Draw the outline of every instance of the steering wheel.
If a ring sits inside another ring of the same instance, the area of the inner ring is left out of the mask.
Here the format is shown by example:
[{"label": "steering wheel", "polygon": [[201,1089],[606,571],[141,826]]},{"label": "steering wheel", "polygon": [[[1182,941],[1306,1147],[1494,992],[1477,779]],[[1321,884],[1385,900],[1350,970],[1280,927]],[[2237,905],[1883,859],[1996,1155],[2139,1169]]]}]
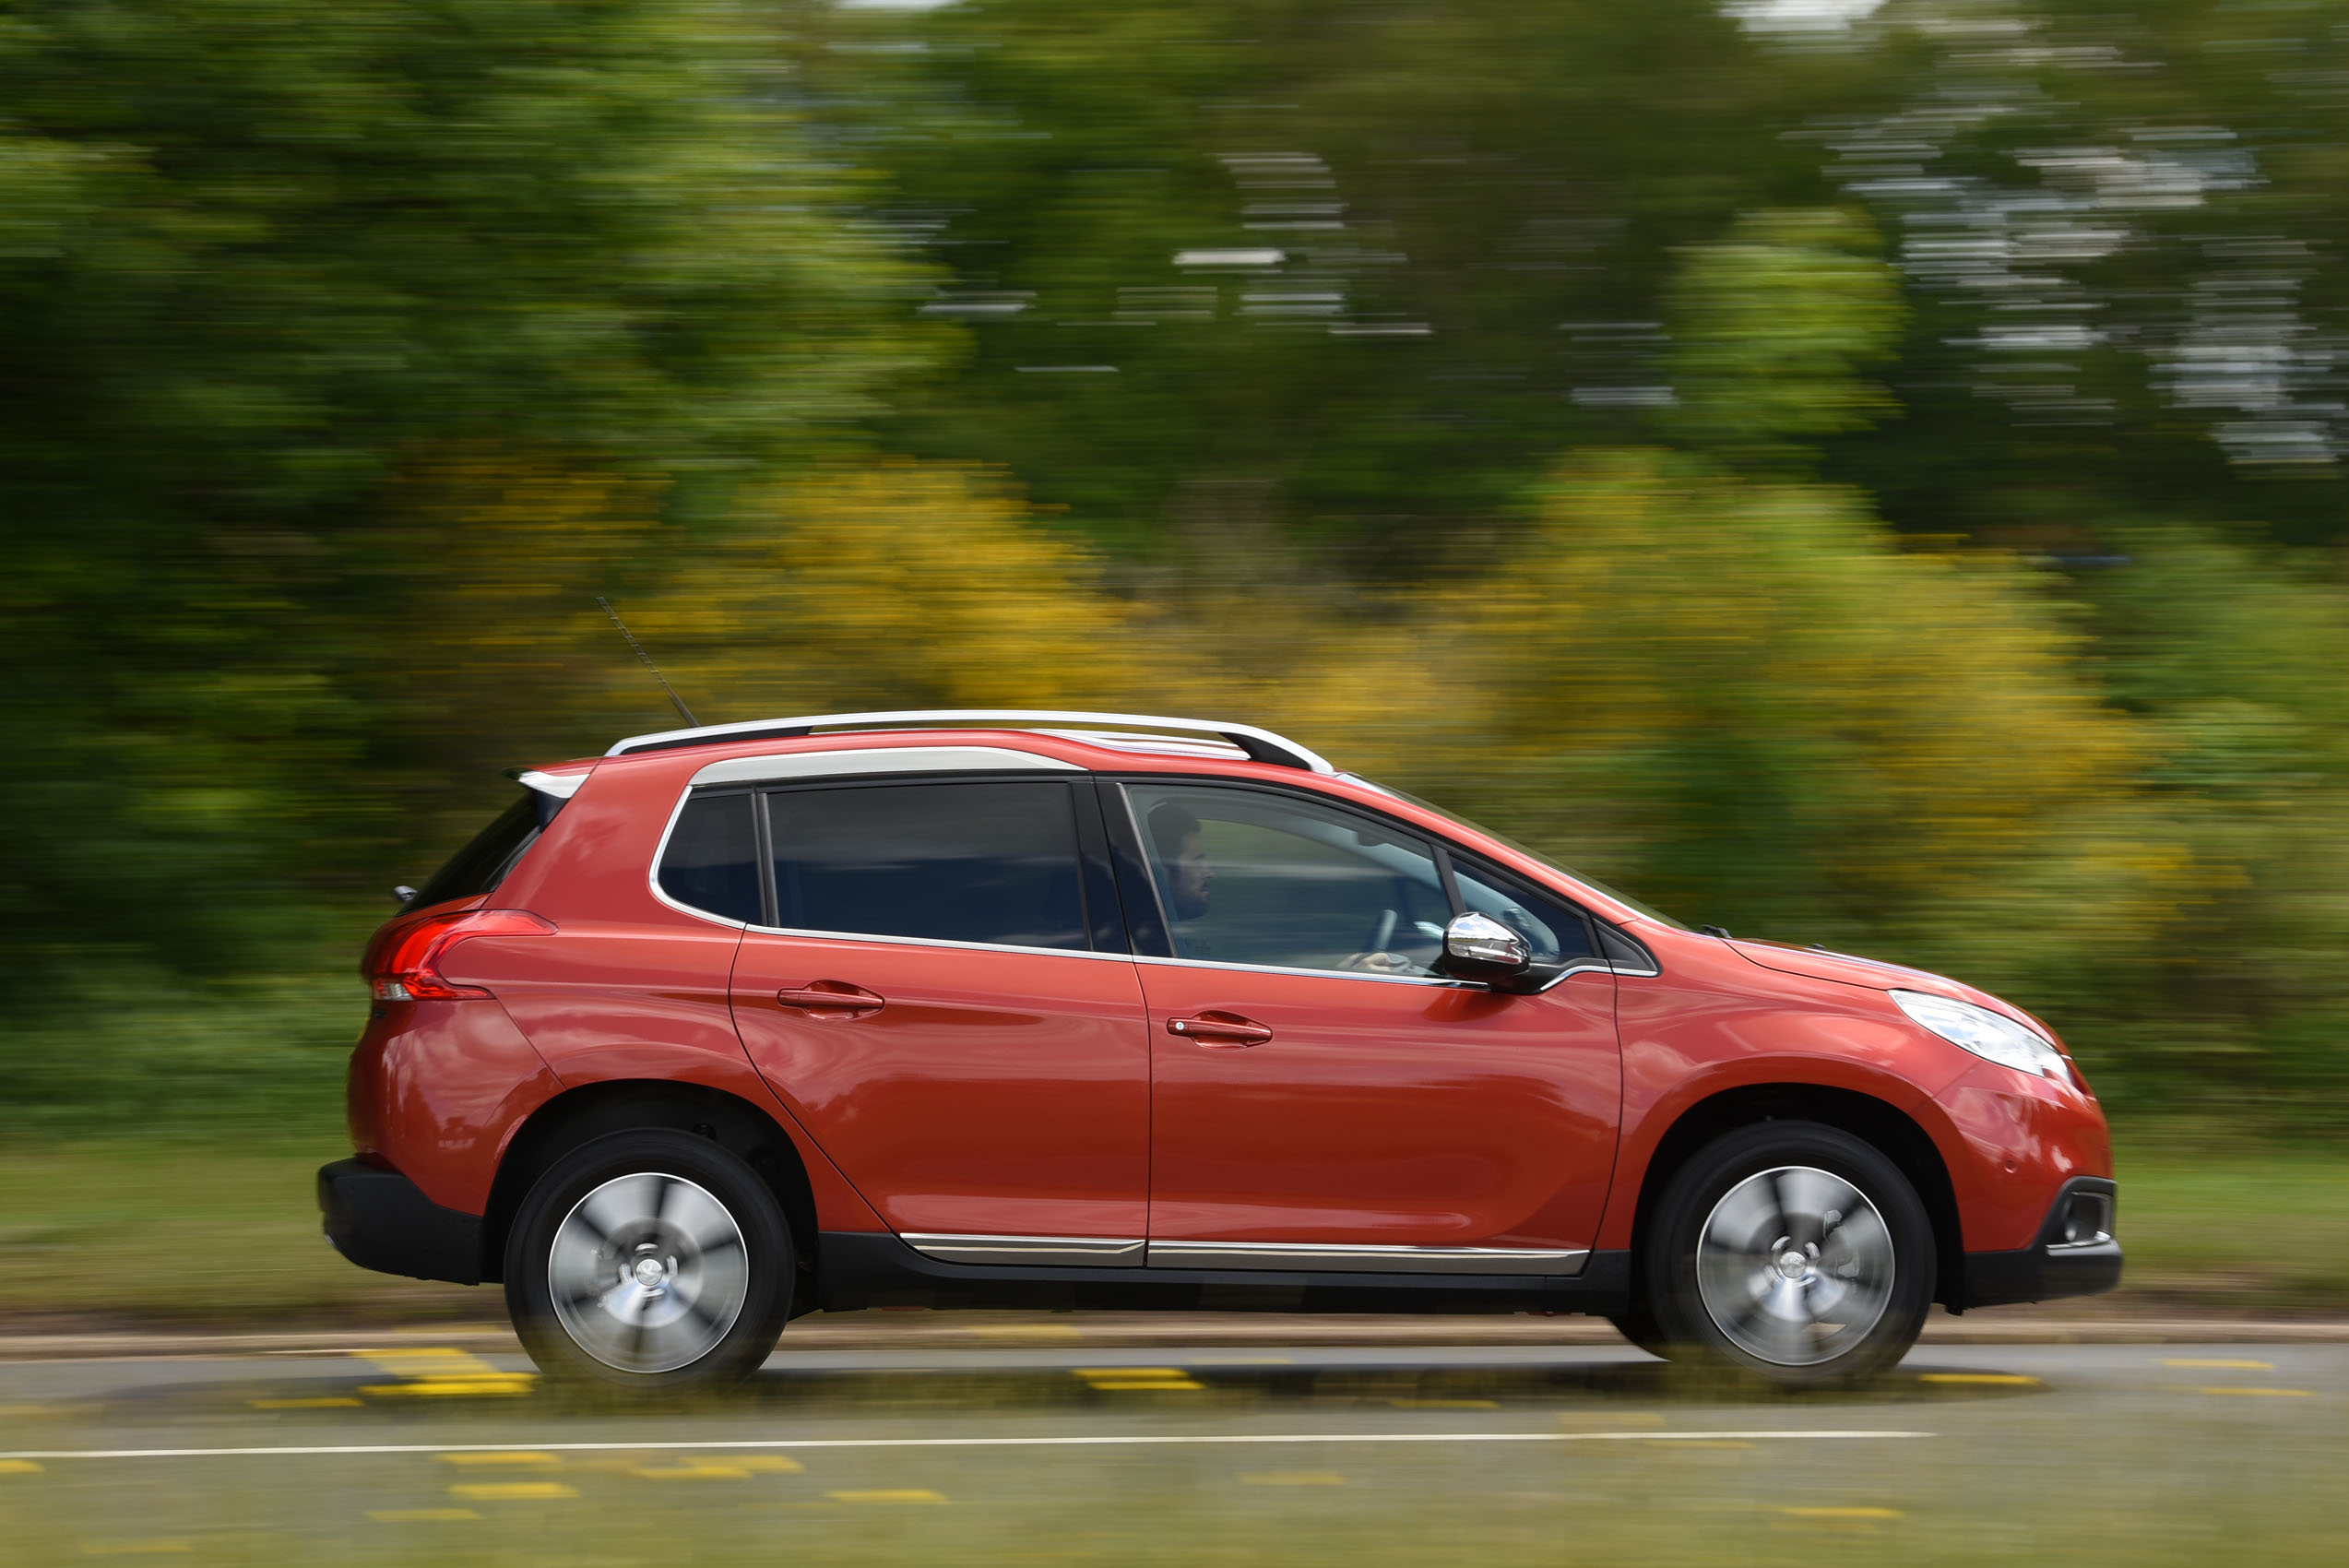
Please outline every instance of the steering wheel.
[{"label": "steering wheel", "polygon": [[1369,938],[1362,945],[1362,952],[1373,954],[1387,951],[1398,923],[1399,915],[1396,909],[1390,908],[1382,911],[1374,922]]}]

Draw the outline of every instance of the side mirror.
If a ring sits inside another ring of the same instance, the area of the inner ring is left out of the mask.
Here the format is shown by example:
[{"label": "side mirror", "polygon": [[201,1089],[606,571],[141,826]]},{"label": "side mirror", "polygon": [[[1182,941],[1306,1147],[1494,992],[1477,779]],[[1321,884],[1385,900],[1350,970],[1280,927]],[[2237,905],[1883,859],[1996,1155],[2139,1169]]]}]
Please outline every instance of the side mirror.
[{"label": "side mirror", "polygon": [[1453,978],[1484,982],[1506,990],[1512,980],[1527,974],[1531,968],[1531,951],[1523,937],[1490,916],[1471,912],[1455,917],[1445,929],[1441,970]]}]

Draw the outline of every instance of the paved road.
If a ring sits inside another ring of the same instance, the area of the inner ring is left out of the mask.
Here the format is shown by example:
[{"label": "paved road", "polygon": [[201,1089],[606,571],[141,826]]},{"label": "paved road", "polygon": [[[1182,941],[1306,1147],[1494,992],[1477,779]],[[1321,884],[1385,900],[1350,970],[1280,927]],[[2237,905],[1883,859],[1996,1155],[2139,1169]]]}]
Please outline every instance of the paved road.
[{"label": "paved road", "polygon": [[1866,1393],[1767,1397],[1690,1382],[1629,1348],[1508,1346],[1093,1349],[1042,1340],[984,1349],[807,1350],[779,1356],[747,1391],[654,1408],[582,1406],[537,1388],[521,1360],[414,1343],[371,1355],[27,1362],[0,1367],[0,1562],[29,1564],[120,1555],[219,1563],[453,1563],[1164,1564],[1449,1564],[1976,1562],[2327,1564],[2349,1562],[2349,1345],[1930,1346]]}]

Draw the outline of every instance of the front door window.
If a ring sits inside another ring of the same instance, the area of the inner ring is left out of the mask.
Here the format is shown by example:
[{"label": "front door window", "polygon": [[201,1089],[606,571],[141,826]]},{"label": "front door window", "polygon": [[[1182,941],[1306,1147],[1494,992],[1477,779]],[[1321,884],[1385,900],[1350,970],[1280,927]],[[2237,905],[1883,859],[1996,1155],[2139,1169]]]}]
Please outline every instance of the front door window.
[{"label": "front door window", "polygon": [[1451,909],[1431,848],[1425,841],[1363,817],[1288,796],[1243,789],[1139,783],[1127,789],[1175,957],[1196,961],[1335,972],[1430,977]]}]

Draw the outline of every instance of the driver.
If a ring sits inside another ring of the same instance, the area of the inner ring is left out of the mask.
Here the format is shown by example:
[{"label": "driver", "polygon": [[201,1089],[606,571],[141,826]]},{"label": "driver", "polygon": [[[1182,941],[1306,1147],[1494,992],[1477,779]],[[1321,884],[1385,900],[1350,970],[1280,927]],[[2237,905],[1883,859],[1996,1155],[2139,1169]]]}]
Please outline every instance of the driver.
[{"label": "driver", "polygon": [[[1205,854],[1201,821],[1192,811],[1173,801],[1160,802],[1147,814],[1146,825],[1172,921],[1195,922],[1208,914],[1216,869]],[[1403,954],[1384,949],[1395,928],[1395,910],[1383,913],[1370,951],[1358,951],[1332,966],[1340,970],[1382,975],[1424,975],[1430,972],[1426,966]],[[1169,932],[1181,957],[1208,960],[1218,956],[1195,930]],[[1296,961],[1323,968],[1300,956]]]},{"label": "driver", "polygon": [[1172,917],[1179,921],[1195,920],[1206,915],[1209,906],[1209,891],[1216,874],[1204,851],[1201,822],[1192,811],[1173,802],[1163,802],[1149,814],[1147,829],[1161,866]]}]

